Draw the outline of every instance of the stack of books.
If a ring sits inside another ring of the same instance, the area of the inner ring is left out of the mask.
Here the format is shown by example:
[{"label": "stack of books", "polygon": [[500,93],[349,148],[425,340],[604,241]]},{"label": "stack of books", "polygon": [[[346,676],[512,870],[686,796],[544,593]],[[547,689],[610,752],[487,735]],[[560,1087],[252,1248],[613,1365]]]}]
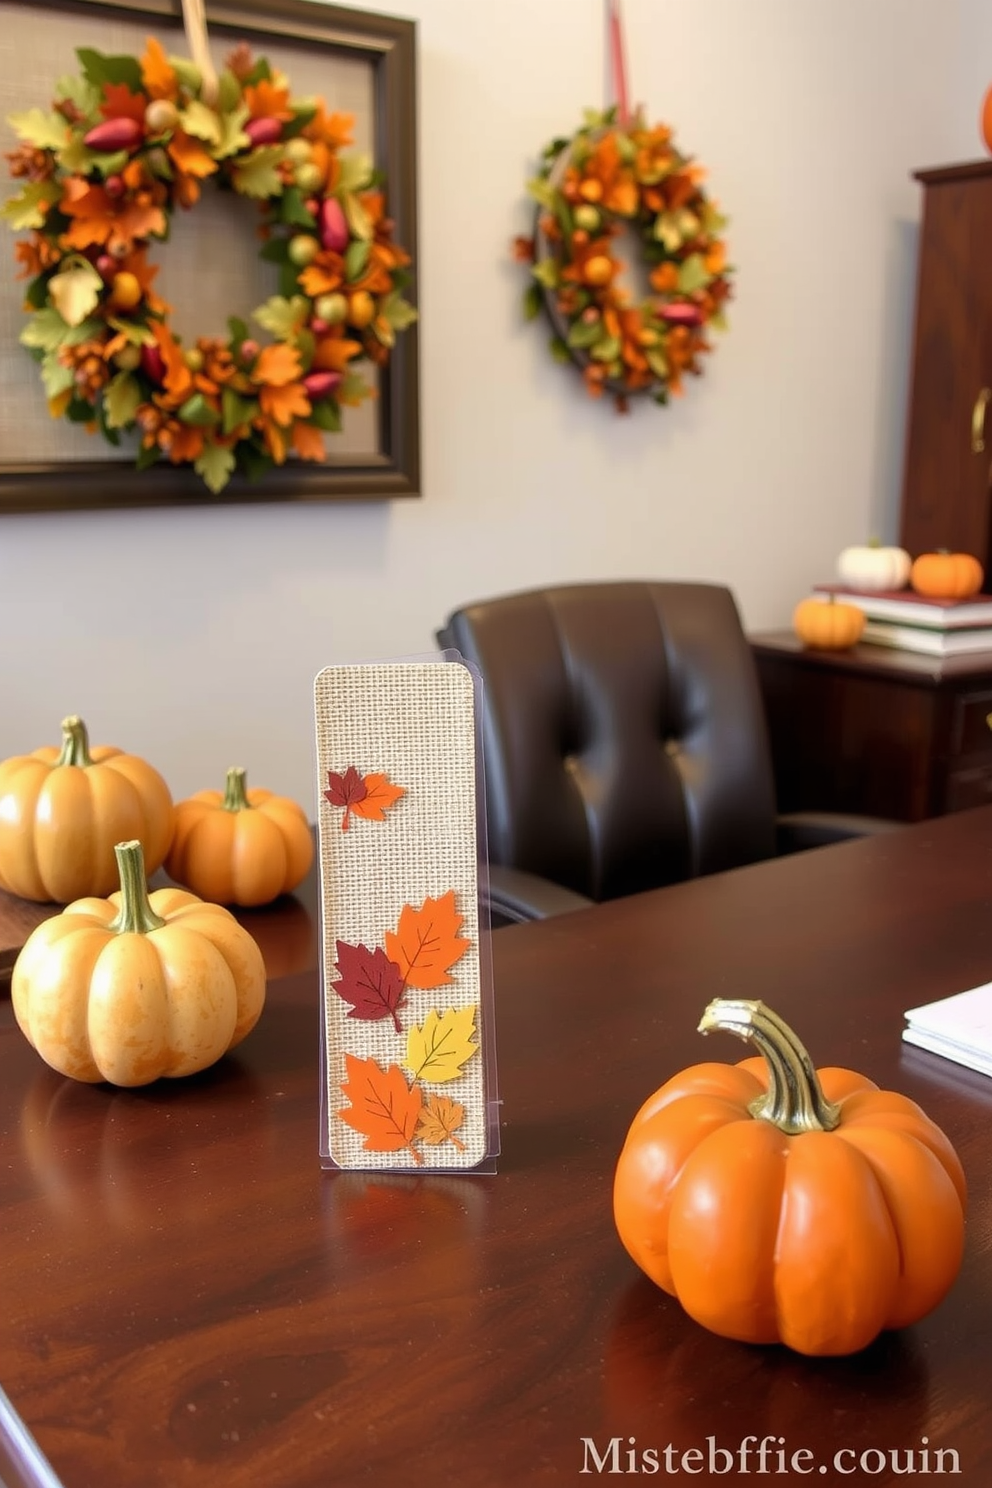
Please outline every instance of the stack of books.
[{"label": "stack of books", "polygon": [[815,585],[814,594],[856,605],[867,618],[861,641],[940,658],[992,651],[992,594],[980,594],[966,600],[937,599],[918,594],[911,590],[868,592],[858,591],[835,583]]}]

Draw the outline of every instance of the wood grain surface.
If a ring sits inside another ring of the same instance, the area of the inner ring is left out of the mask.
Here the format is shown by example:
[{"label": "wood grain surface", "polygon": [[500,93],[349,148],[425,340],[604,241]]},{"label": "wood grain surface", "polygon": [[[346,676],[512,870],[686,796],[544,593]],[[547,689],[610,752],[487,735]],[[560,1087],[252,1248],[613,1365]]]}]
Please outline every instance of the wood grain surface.
[{"label": "wood grain surface", "polygon": [[[0,1004],[0,1383],[66,1488],[431,1488],[491,1488],[617,1480],[588,1457],[616,1450],[623,1475],[652,1448],[697,1482],[737,1482],[741,1453],[766,1436],[818,1482],[905,1482],[904,1463],[933,1472],[937,1450],[956,1453],[963,1485],[992,1483],[992,1435],[987,1404],[992,1314],[992,1081],[900,1043],[903,1009],[992,979],[992,807],[523,926],[493,936],[504,1146],[497,1176],[418,1177],[322,1172],[318,1160],[318,978],[312,965],[273,982],[260,1025],[235,1053],[196,1079],[130,1092],[69,1084],[43,1067]],[[849,1359],[809,1360],[775,1347],[740,1346],[706,1333],[636,1271],[612,1228],[612,1168],[629,1122],[648,1093],[687,1063],[742,1057],[741,1045],[694,1032],[712,996],[762,997],[794,1025],[819,1064],[847,1064],[918,1100],[954,1140],[972,1193],[964,1268],[951,1294],[929,1318]],[[17,1459],[9,1428],[0,1439],[0,1475],[13,1488],[45,1480]],[[732,1453],[734,1470],[709,1472],[709,1447]]]}]

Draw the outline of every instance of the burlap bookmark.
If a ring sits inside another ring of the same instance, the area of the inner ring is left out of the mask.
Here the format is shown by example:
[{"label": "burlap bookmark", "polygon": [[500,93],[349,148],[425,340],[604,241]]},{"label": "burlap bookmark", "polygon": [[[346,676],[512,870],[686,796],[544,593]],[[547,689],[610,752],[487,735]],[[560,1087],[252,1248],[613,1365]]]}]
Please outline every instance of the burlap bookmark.
[{"label": "burlap bookmark", "polygon": [[322,670],[315,684],[322,916],[323,1019],[326,1085],[321,1154],[339,1168],[419,1171],[474,1168],[488,1153],[486,1023],[480,967],[476,775],[476,701],[473,677],[462,663],[439,661],[343,666]]}]

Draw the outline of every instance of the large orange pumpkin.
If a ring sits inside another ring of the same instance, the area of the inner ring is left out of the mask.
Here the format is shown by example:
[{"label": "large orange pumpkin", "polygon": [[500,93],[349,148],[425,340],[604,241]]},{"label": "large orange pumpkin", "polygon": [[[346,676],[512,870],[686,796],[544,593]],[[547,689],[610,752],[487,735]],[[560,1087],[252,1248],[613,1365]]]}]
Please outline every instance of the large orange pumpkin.
[{"label": "large orange pumpkin", "polygon": [[753,1042],[762,1054],[735,1065],[701,1064],[683,1071],[660,1088],[638,1111],[617,1164],[613,1213],[621,1239],[636,1263],[698,1322],[717,1334],[754,1343],[781,1342],[807,1355],[843,1355],[862,1349],[881,1332],[915,1323],[941,1301],[958,1273],[962,1261],[966,1188],[962,1167],[948,1139],[914,1102],[846,1069],[817,1070],[792,1030],[760,1002],[715,1000],[705,1011],[700,1031],[725,1030]]},{"label": "large orange pumpkin", "polygon": [[239,766],[228,769],[225,791],[205,790],[176,805],[174,838],[165,865],[170,875],[202,897],[221,904],[247,907],[263,905],[296,888],[307,874],[313,859],[313,839],[305,813],[296,802],[262,788],[246,789],[246,771]]},{"label": "large orange pumpkin", "polygon": [[42,746],[29,755],[11,757],[0,764],[0,887],[27,900],[66,903],[86,895],[107,896],[119,884],[114,845],[123,840],[140,840],[149,875],[163,863],[173,833],[173,802],[163,776],[143,759],[111,746],[90,747],[85,724],[74,715],[62,722],[62,747]]}]

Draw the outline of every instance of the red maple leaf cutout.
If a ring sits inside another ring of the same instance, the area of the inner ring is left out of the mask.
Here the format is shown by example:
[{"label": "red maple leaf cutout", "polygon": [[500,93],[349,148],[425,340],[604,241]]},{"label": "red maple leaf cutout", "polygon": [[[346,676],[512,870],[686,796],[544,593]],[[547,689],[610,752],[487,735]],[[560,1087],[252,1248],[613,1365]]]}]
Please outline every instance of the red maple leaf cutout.
[{"label": "red maple leaf cutout", "polygon": [[328,788],[323,795],[333,805],[346,808],[341,830],[348,831],[352,814],[373,821],[383,821],[387,810],[393,806],[405,793],[405,788],[391,783],[386,773],[372,773],[361,776],[355,766],[350,766],[342,773],[328,771]]},{"label": "red maple leaf cutout", "polygon": [[422,1158],[413,1145],[423,1104],[422,1092],[416,1084],[409,1085],[398,1066],[392,1064],[384,1071],[373,1058],[362,1059],[347,1053],[345,1057],[347,1076],[340,1089],[351,1104],[337,1112],[338,1118],[366,1137],[365,1150],[385,1152],[408,1149],[417,1165],[422,1164]]},{"label": "red maple leaf cutout", "polygon": [[336,969],[341,976],[332,985],[340,997],[351,1005],[347,1016],[368,1021],[378,1021],[392,1016],[396,1032],[402,1032],[396,1012],[402,1002],[407,987],[400,969],[381,948],[371,950],[363,945],[353,946],[338,940]]},{"label": "red maple leaf cutout", "polygon": [[367,785],[354,766],[350,766],[341,774],[328,770],[328,788],[323,795],[332,805],[346,808],[342,824],[342,831],[348,831],[351,812],[356,805],[364,800],[368,793]]}]

